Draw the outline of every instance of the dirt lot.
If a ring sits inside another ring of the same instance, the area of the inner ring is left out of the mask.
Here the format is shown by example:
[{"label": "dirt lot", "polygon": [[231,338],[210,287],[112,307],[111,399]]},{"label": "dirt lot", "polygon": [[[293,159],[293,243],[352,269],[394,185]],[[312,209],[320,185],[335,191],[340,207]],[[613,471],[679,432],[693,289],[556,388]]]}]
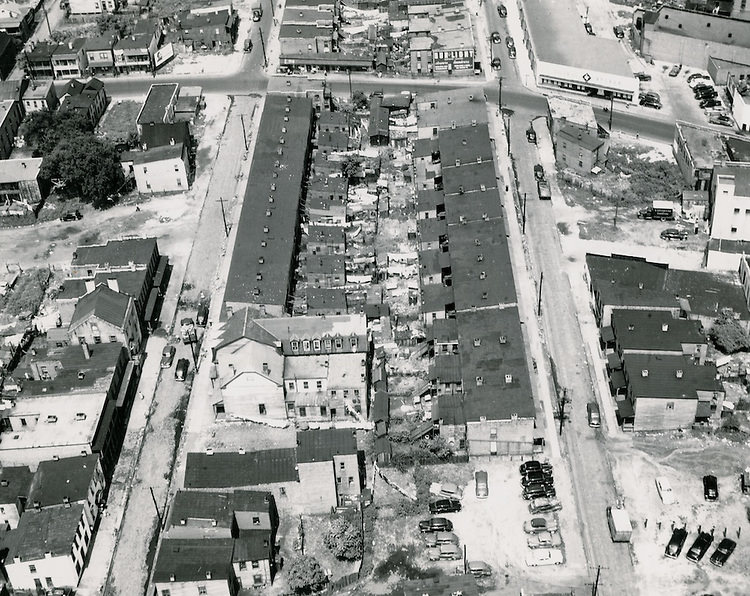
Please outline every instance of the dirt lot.
[{"label": "dirt lot", "polygon": [[[563,587],[584,584],[587,571],[568,476],[561,463],[557,465],[555,478],[558,495],[563,503],[563,510],[558,513],[566,561],[563,566],[531,569],[525,565],[527,535],[522,531],[523,522],[532,517],[527,510],[528,503],[522,499],[518,461],[493,460],[486,462],[476,462],[429,467],[435,481],[453,481],[464,488],[463,507],[461,512],[442,515],[454,522],[454,531],[466,547],[468,560],[481,559],[493,568],[494,578],[490,585],[496,587],[518,582],[526,584],[531,580],[542,582],[549,587]],[[461,565],[460,561],[428,561],[418,527],[418,521],[430,517],[427,512],[408,516],[402,515],[398,503],[406,500],[379,479],[375,488],[376,502],[379,508],[379,515],[375,530],[374,543],[375,578],[392,587],[400,578],[428,577],[439,572],[452,574]],[[487,470],[489,477],[489,499],[476,499],[473,473],[475,469]],[[389,467],[383,472],[401,487],[413,490],[409,474],[400,474]],[[368,588],[375,594],[375,586],[368,584]]]},{"label": "dirt lot", "polygon": [[[635,436],[632,441],[624,440],[612,455],[615,476],[625,495],[625,503],[635,527],[632,543],[632,549],[637,571],[641,579],[641,593],[675,595],[712,593],[716,596],[750,594],[750,564],[748,560],[748,509],[750,498],[740,495],[738,478],[744,462],[750,461],[750,449],[747,444],[686,432]],[[704,532],[714,529],[715,539],[704,560],[696,565],[685,559],[685,554],[696,537],[699,525]],[[737,549],[725,567],[720,569],[710,564],[708,560],[726,528],[727,536],[738,542]],[[676,560],[667,559],[662,554],[670,538],[673,521],[677,528],[685,525],[690,533],[681,556]],[[667,476],[679,502],[668,506],[662,503],[656,489],[654,479],[658,476]],[[711,504],[703,499],[702,477],[706,474],[715,474],[719,481],[719,501]]]}]

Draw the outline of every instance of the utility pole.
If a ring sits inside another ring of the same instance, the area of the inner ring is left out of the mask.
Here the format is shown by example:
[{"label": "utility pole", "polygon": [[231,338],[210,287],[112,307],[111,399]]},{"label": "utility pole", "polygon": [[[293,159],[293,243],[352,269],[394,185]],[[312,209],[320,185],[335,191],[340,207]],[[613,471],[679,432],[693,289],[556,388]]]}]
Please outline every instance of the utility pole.
[{"label": "utility pole", "polygon": [[248,150],[247,134],[246,132],[244,120],[244,115],[240,114],[241,123],[243,132],[243,139],[246,152]]},{"label": "utility pole", "polygon": [[223,197],[220,197],[219,200],[220,203],[222,216],[225,232],[226,237],[230,236],[229,235],[229,231],[227,223],[226,218],[223,200]]},{"label": "utility pole", "polygon": [[261,45],[263,53],[264,61],[264,68],[268,67],[268,62],[267,58],[266,53],[262,29],[260,26],[258,29],[260,37]]},{"label": "utility pole", "polygon": [[523,197],[522,210],[522,234],[524,234],[525,235],[526,215],[526,205],[527,193],[524,193]]},{"label": "utility pole", "polygon": [[351,75],[351,69],[347,68],[348,81],[349,87],[350,97],[350,101],[353,101],[353,93]]},{"label": "utility pole", "polygon": [[559,434],[561,437],[565,418],[565,406],[567,402],[567,388],[563,388],[563,395],[559,405],[559,417],[560,419]]},{"label": "utility pole", "polygon": [[498,105],[499,110],[501,110],[502,106],[502,81],[503,77],[500,75],[498,75],[499,94]]},{"label": "utility pole", "polygon": [[42,1],[42,8],[44,12],[45,18],[46,23],[48,28],[48,33],[51,37],[51,29],[50,25],[47,11],[46,7]]},{"label": "utility pole", "polygon": [[613,223],[614,225],[614,229],[617,229],[617,222],[619,207],[619,202],[616,198],[616,205],[614,219]]},{"label": "utility pole", "polygon": [[275,17],[274,2],[276,0],[270,0],[269,4],[270,4],[271,9],[272,17]]},{"label": "utility pole", "polygon": [[542,296],[543,274],[543,270],[540,274],[539,288],[538,293],[538,297],[537,316],[540,316],[541,312],[542,302]]},{"label": "utility pole", "polygon": [[158,507],[156,499],[154,493],[153,488],[149,486],[150,493],[152,498],[153,502],[159,522],[159,527],[161,530],[162,526],[162,517]]},{"label": "utility pole", "polygon": [[191,352],[195,368],[197,372],[198,367],[198,363],[196,354],[196,350],[195,346],[197,342],[197,332],[194,328],[189,336]]},{"label": "utility pole", "polygon": [[612,131],[613,117],[613,110],[614,94],[610,92],[610,100],[609,121],[609,128],[610,132]]},{"label": "utility pole", "polygon": [[511,154],[511,119],[510,115],[508,115],[507,120],[507,148],[508,156],[512,155]]},{"label": "utility pole", "polygon": [[596,575],[595,582],[592,587],[592,596],[597,596],[598,592],[598,585],[600,577],[601,567],[602,566],[597,566],[597,571]]}]

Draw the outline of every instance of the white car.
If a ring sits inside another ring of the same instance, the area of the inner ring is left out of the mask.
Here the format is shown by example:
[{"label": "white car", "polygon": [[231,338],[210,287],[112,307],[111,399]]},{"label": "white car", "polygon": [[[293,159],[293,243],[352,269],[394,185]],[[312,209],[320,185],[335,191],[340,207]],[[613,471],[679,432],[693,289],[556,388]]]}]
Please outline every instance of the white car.
[{"label": "white car", "polygon": [[657,491],[662,501],[666,505],[670,505],[676,503],[677,501],[676,497],[669,481],[666,477],[657,477],[655,480]]},{"label": "white car", "polygon": [[531,535],[527,539],[527,545],[529,549],[552,548],[556,548],[562,546],[562,540],[560,534],[556,532],[550,532],[546,531]]},{"label": "white car", "polygon": [[454,483],[444,482],[446,483],[432,483],[430,486],[430,493],[435,496],[451,498],[461,500],[463,497],[463,490]]},{"label": "white car", "polygon": [[526,565],[530,567],[555,565],[559,565],[563,563],[564,559],[562,551],[557,548],[550,548],[546,549],[536,549],[530,551],[526,558]]}]

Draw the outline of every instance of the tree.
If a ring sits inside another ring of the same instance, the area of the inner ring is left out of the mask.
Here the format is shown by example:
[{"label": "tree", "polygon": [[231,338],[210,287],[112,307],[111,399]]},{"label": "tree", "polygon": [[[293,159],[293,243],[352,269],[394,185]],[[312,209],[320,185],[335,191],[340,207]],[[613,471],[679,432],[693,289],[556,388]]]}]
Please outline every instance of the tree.
[{"label": "tree", "polygon": [[124,184],[124,175],[120,164],[119,155],[112,144],[103,141],[91,135],[82,135],[75,138],[62,140],[42,163],[41,176],[47,179],[58,179],[62,181],[62,192],[69,196],[78,196],[84,202],[92,203],[94,207],[101,208],[109,205],[109,197]]},{"label": "tree", "polygon": [[363,91],[359,90],[355,90],[352,95],[352,101],[354,105],[355,109],[360,110],[367,108],[369,104],[369,100],[367,96]]},{"label": "tree", "polygon": [[721,316],[714,324],[711,330],[711,337],[718,349],[727,354],[731,354],[743,350],[750,348],[750,337],[732,311],[724,311]]},{"label": "tree", "polygon": [[338,560],[356,560],[362,558],[363,542],[361,529],[343,517],[339,517],[334,519],[330,522],[328,531],[324,537],[324,544]]},{"label": "tree", "polygon": [[24,120],[19,130],[19,136],[23,137],[25,143],[31,147],[37,156],[45,156],[50,154],[63,139],[73,140],[83,135],[93,135],[93,125],[86,115],[72,110],[56,111],[41,110],[30,113]]},{"label": "tree", "polygon": [[342,162],[341,169],[343,175],[348,178],[352,178],[356,176],[359,172],[361,168],[362,163],[362,159],[358,156],[354,155],[350,155]]},{"label": "tree", "polygon": [[310,594],[321,590],[328,580],[319,562],[314,557],[306,555],[301,555],[293,561],[287,568],[287,578],[290,588],[297,594]]},{"label": "tree", "polygon": [[114,14],[105,14],[97,17],[97,27],[100,34],[113,33],[117,33],[121,39],[130,35],[132,31],[131,23],[127,18],[122,15]]}]

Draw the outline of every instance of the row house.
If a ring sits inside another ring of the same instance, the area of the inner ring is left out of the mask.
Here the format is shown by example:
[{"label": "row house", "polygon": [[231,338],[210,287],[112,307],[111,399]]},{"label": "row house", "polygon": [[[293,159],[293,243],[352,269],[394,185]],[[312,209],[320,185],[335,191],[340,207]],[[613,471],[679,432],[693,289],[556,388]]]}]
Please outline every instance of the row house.
[{"label": "row house", "polygon": [[84,45],[89,74],[96,76],[97,74],[106,75],[111,75],[115,73],[113,48],[118,39],[116,35],[105,35],[88,38]]},{"label": "row house", "polygon": [[65,79],[70,78],[84,77],[87,72],[88,66],[87,54],[85,50],[86,38],[76,38],[65,43],[59,44],[52,54],[51,60],[54,78],[61,78]]},{"label": "row house", "polygon": [[98,124],[106,109],[108,102],[108,97],[104,85],[99,79],[93,77],[84,83],[76,79],[72,79],[62,88],[60,110],[72,110],[80,113],[87,117],[94,127]]},{"label": "row house", "polygon": [[149,72],[154,69],[154,57],[157,51],[159,39],[155,31],[152,35],[148,33],[136,34],[125,37],[117,41],[113,49],[115,69],[118,73]]},{"label": "row house", "polygon": [[68,0],[68,9],[71,15],[92,15],[111,14],[117,12],[120,7],[120,0]]}]

